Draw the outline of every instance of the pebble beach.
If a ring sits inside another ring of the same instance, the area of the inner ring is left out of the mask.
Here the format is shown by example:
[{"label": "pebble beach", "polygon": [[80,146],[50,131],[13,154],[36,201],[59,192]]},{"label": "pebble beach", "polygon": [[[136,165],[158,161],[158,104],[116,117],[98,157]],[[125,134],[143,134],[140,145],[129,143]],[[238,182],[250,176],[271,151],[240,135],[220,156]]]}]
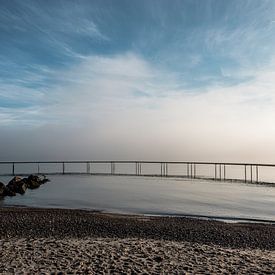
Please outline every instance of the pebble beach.
[{"label": "pebble beach", "polygon": [[271,224],[226,223],[217,221],[204,220],[176,217],[156,217],[110,214],[79,210],[51,209],[19,208],[0,208],[0,274],[141,274],[274,274],[275,266],[275,226]]}]

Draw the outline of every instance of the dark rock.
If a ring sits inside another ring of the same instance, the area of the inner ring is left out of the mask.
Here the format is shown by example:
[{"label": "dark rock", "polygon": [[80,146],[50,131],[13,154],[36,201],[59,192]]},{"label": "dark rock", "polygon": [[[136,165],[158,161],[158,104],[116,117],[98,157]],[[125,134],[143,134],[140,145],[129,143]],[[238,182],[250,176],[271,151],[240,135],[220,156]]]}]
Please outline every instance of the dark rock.
[{"label": "dark rock", "polygon": [[40,177],[35,175],[30,175],[29,177],[25,179],[26,183],[27,183],[27,187],[30,189],[35,189],[39,187],[42,183],[42,181]]},{"label": "dark rock", "polygon": [[10,189],[6,187],[4,194],[4,196],[16,196],[16,193],[15,192],[10,190]]},{"label": "dark rock", "polygon": [[17,176],[15,176],[8,184],[6,187],[10,192],[10,194],[16,193],[23,194],[24,194],[27,188],[27,184],[26,181],[22,180],[22,178]]},{"label": "dark rock", "polygon": [[45,175],[43,175],[43,179],[41,179],[41,183],[43,184],[50,181]]},{"label": "dark rock", "polygon": [[5,184],[4,185],[1,181],[0,184],[0,197],[5,196],[6,187]]},{"label": "dark rock", "polygon": [[10,180],[6,187],[5,184],[1,182],[0,183],[0,197],[9,196],[15,196],[17,192],[18,193],[20,194],[24,194],[27,188],[31,189],[35,189],[39,187],[40,185],[45,183],[49,181],[44,175],[43,178],[42,178],[36,175],[31,175],[27,178],[22,178],[18,176],[16,176]]},{"label": "dark rock", "polygon": [[9,180],[11,181],[7,184],[9,185],[14,183],[19,182],[23,179],[22,178],[18,176],[14,176],[16,177],[12,178],[12,180]]}]

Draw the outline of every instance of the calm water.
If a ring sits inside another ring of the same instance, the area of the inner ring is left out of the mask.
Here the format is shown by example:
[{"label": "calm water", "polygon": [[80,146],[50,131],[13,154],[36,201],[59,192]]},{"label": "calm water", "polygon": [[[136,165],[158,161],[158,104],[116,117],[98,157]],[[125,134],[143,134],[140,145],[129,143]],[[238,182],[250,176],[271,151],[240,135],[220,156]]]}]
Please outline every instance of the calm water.
[{"label": "calm water", "polygon": [[[234,219],[251,219],[270,220],[275,221],[275,187],[252,184],[220,182],[216,181],[181,179],[157,178],[114,176],[101,176],[79,175],[73,176],[69,175],[65,176],[50,176],[51,182],[47,183],[36,190],[28,190],[25,194],[10,198],[8,197],[0,202],[1,206],[18,205],[37,207],[60,208],[72,208],[98,210],[109,212],[126,213],[149,214],[186,215],[198,215]],[[1,177],[0,180],[6,182],[11,178]]]}]

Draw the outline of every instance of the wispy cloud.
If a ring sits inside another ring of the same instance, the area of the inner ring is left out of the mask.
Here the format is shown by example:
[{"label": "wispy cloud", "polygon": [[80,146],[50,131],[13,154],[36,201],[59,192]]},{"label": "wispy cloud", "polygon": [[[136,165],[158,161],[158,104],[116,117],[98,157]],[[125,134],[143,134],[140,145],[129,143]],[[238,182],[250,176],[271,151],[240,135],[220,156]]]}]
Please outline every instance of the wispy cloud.
[{"label": "wispy cloud", "polygon": [[[77,152],[72,147],[81,147],[80,153],[89,155],[95,152],[93,148],[122,157],[146,156],[150,158],[189,158],[212,159],[224,156],[228,159],[238,156],[239,159],[272,159],[271,153],[274,146],[275,127],[272,120],[275,116],[275,55],[272,19],[275,5],[270,1],[255,2],[251,1],[232,1],[221,4],[215,1],[194,1],[193,8],[189,10],[185,1],[175,1],[171,8],[173,13],[167,7],[171,2],[159,1],[154,8],[148,1],[133,4],[120,2],[114,6],[110,2],[70,1],[52,2],[48,6],[42,1],[16,1],[17,6],[5,4],[0,12],[1,55],[0,90],[0,125],[3,130],[2,144],[8,143],[8,136],[15,135],[16,129],[27,137],[29,132],[37,142],[33,151],[44,146],[53,146],[55,150],[47,150],[47,154],[65,151],[68,156]],[[263,148],[262,144],[269,144],[269,149]],[[24,146],[29,142],[24,137]]]}]

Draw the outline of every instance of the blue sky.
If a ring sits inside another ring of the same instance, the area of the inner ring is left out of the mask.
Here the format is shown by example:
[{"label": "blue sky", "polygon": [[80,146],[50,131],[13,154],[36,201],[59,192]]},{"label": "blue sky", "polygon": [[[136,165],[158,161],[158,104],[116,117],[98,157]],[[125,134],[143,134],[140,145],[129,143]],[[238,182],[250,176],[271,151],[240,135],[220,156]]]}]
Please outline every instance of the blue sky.
[{"label": "blue sky", "polygon": [[[16,131],[32,131],[38,140],[40,132],[52,132],[56,139],[49,141],[48,148],[57,147],[58,141],[65,134],[74,137],[68,140],[67,146],[84,142],[85,147],[105,148],[107,144],[114,144],[117,149],[112,155],[127,158],[146,155],[137,153],[147,144],[153,144],[152,153],[145,156],[155,158],[179,158],[189,147],[205,153],[200,154],[194,150],[187,153],[188,158],[207,159],[223,155],[228,159],[264,159],[268,151],[263,153],[262,143],[274,147],[275,129],[273,125],[275,96],[275,34],[275,2],[271,0],[229,1],[224,0],[140,1],[69,1],[37,1],[2,1],[0,7],[0,122],[4,145]],[[87,128],[89,138],[73,134]],[[171,143],[176,144],[172,154],[168,149],[159,154],[161,148],[169,147]],[[211,155],[216,146],[221,155]],[[224,149],[223,142],[230,143],[228,149]],[[251,156],[251,147],[258,149]],[[184,144],[180,152],[177,148],[182,146],[181,140]],[[251,140],[245,141],[249,134]],[[164,137],[156,142],[158,136]],[[236,157],[241,148],[242,153]],[[19,142],[14,138],[14,144]]]}]

